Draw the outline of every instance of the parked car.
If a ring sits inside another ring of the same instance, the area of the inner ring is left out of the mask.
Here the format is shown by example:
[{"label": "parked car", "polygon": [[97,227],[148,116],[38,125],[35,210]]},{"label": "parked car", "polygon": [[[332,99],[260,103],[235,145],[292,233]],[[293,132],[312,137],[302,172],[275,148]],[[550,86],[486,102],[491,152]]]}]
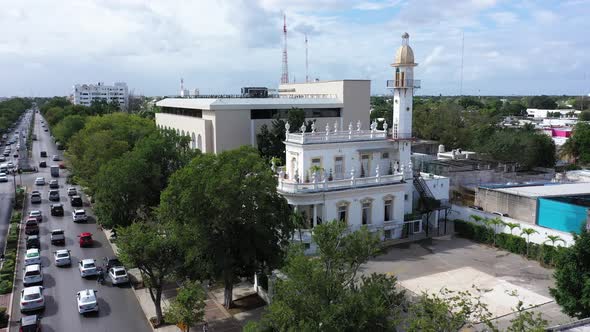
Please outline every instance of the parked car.
[{"label": "parked car", "polygon": [[57,190],[50,190],[48,196],[49,201],[59,201],[60,199],[59,191]]},{"label": "parked car", "polygon": [[35,185],[39,185],[40,186],[45,185],[45,181],[44,177],[37,177],[35,180]]},{"label": "parked car", "polygon": [[52,157],[52,161],[61,161],[61,158],[57,155],[53,155]]},{"label": "parked car", "polygon": [[42,271],[41,266],[40,264],[31,264],[33,265],[28,265],[24,267],[23,283],[25,287],[36,284],[42,284],[43,282],[43,275]]},{"label": "parked car", "polygon": [[64,211],[63,204],[59,203],[57,203],[51,205],[51,215],[54,216],[64,216]]},{"label": "parked car", "polygon": [[40,157],[47,157],[47,152],[45,151],[41,151],[40,153]]},{"label": "parked car", "polygon": [[67,190],[68,197],[69,196],[73,196],[77,195],[77,189],[74,187],[69,187]]},{"label": "parked car", "polygon": [[35,248],[40,249],[40,245],[39,236],[37,235],[28,235],[26,239],[26,249],[30,249]]},{"label": "parked car", "polygon": [[31,210],[29,214],[29,218],[36,218],[38,222],[42,222],[43,218],[42,216],[42,212],[39,210]]},{"label": "parked car", "polygon": [[25,315],[27,316],[22,316],[19,321],[19,332],[40,332],[41,330],[41,326],[40,317],[37,315]]},{"label": "parked car", "polygon": [[64,163],[62,162],[63,163],[59,163],[59,165],[58,165],[60,169],[65,169],[66,167]]},{"label": "parked car", "polygon": [[41,195],[39,191],[32,191],[30,197],[31,203],[41,203],[42,201]]},{"label": "parked car", "polygon": [[25,223],[25,234],[30,235],[39,233],[39,229],[37,219],[35,218],[28,218]]},{"label": "parked car", "polygon": [[113,285],[118,285],[128,283],[129,281],[127,273],[124,267],[120,266],[118,266],[109,269],[109,277]]},{"label": "parked car", "polygon": [[45,299],[43,293],[43,286],[32,286],[31,287],[27,287],[21,290],[20,299],[20,309],[21,313],[37,310],[43,310],[45,307]]},{"label": "parked car", "polygon": [[82,247],[91,247],[93,244],[92,234],[88,232],[84,232],[79,235],[78,234],[79,240],[79,246]]},{"label": "parked car", "polygon": [[81,277],[84,278],[91,276],[97,275],[98,271],[94,259],[84,259],[79,262],[79,269]]},{"label": "parked car", "polygon": [[71,196],[70,203],[71,201],[71,206],[76,207],[81,207],[83,206],[83,202],[81,196],[77,195],[73,195],[75,196]]},{"label": "parked car", "polygon": [[72,216],[73,222],[87,222],[87,216],[85,210],[81,209],[77,209],[72,212]]},{"label": "parked car", "polygon": [[25,265],[41,264],[41,260],[40,253],[38,248],[32,248],[27,250],[26,249],[25,257],[24,261]]},{"label": "parked car", "polygon": [[78,311],[81,314],[92,312],[98,312],[99,308],[97,299],[96,294],[97,290],[87,289],[78,292],[76,299],[77,299]]},{"label": "parked car", "polygon": [[6,174],[7,173],[0,173],[0,182],[8,182],[8,178]]},{"label": "parked car", "polygon": [[54,257],[55,265],[58,266],[67,266],[71,265],[71,261],[70,250],[65,249],[61,249],[54,252]]},{"label": "parked car", "polygon": [[60,229],[55,229],[51,231],[50,238],[51,244],[55,245],[58,244],[65,245],[65,237],[64,230]]},{"label": "parked car", "polygon": [[39,164],[39,167],[42,168],[46,168],[47,166],[46,162],[45,161],[41,161]]},{"label": "parked car", "polygon": [[59,184],[58,180],[57,180],[54,179],[49,181],[49,185],[50,189],[57,189],[59,188]]},{"label": "parked car", "polygon": [[108,270],[114,267],[122,267],[123,265],[116,256],[112,256],[110,257],[104,257],[103,261],[106,269]]}]

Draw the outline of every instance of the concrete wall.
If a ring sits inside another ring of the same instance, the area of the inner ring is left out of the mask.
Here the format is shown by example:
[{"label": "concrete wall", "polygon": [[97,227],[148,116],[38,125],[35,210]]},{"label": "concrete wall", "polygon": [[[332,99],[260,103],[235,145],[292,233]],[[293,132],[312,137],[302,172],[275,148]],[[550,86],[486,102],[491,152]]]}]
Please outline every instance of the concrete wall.
[{"label": "concrete wall", "polygon": [[449,192],[450,178],[444,177],[422,173],[422,177],[435,198],[444,202],[448,202],[449,198]]},{"label": "concrete wall", "polygon": [[244,145],[251,145],[250,111],[246,110],[214,110],[215,118],[215,131],[214,129],[215,141],[214,152],[219,153],[225,150],[234,149]]},{"label": "concrete wall", "polygon": [[536,198],[525,197],[483,188],[479,188],[476,190],[475,201],[475,205],[481,206],[486,211],[506,214],[510,217],[531,224],[536,224],[537,202]]},{"label": "concrete wall", "polygon": [[[545,243],[550,244],[550,242],[546,242],[548,235],[556,235],[560,237],[565,241],[565,245],[560,242],[559,245],[570,246],[574,244],[573,236],[570,233],[535,225],[531,224],[515,219],[507,217],[499,217],[499,216],[474,209],[453,204],[449,215],[449,219],[460,219],[466,221],[475,223],[470,216],[473,215],[477,215],[484,218],[499,218],[505,222],[517,223],[517,224],[522,225],[521,228],[515,228],[512,232],[513,235],[520,235],[521,229],[528,228],[532,228],[538,232],[530,236],[530,241],[533,243],[541,244]],[[497,229],[498,233],[505,233],[510,234],[511,232],[509,227],[505,226]]]},{"label": "concrete wall", "polygon": [[214,146],[213,137],[214,139],[212,121],[208,119],[162,113],[156,113],[156,125],[161,128],[166,129],[173,129],[182,135],[183,132],[192,139],[194,133],[194,142],[191,142],[191,147],[195,147],[198,148],[198,137],[201,136],[201,150],[204,152],[213,152]]}]

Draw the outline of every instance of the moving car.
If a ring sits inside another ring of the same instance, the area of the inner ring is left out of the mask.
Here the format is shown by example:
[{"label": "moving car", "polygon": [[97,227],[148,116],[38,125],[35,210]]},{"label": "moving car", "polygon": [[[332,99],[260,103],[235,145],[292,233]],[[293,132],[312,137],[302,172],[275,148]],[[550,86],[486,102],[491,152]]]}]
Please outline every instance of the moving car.
[{"label": "moving car", "polygon": [[59,201],[60,199],[59,191],[57,190],[50,190],[48,196],[49,201]]},{"label": "moving car", "polygon": [[64,211],[63,204],[59,203],[57,203],[51,205],[51,215],[54,216],[64,216]]},{"label": "moving car", "polygon": [[30,249],[35,248],[40,249],[40,245],[39,236],[37,235],[28,235],[26,239],[26,249]]},{"label": "moving car", "polygon": [[47,152],[45,151],[41,151],[40,153],[40,157],[47,157]]},{"label": "moving car", "polygon": [[32,191],[31,194],[31,198],[30,196],[31,203],[41,203],[42,199],[41,200],[41,195],[39,191]]},{"label": "moving car", "polygon": [[84,209],[77,209],[72,212],[72,216],[73,222],[87,222],[87,217],[86,213]]},{"label": "moving car", "polygon": [[104,257],[103,261],[104,261],[105,268],[108,270],[114,267],[122,267],[123,265],[116,256],[113,256],[109,257]]},{"label": "moving car", "polygon": [[21,313],[30,311],[39,310],[43,310],[45,307],[45,299],[43,293],[43,286],[30,286],[32,287],[27,287],[22,290],[20,296],[20,309]]},{"label": "moving car", "polygon": [[28,218],[25,223],[25,234],[30,235],[39,233],[39,229],[37,219],[35,218]]},{"label": "moving car", "polygon": [[71,261],[70,250],[65,249],[61,249],[54,252],[54,257],[55,265],[58,266],[67,266],[71,265]]},{"label": "moving car", "polygon": [[25,316],[22,316],[19,321],[19,331],[22,332],[39,332],[41,331],[41,327],[40,318],[38,315],[29,315]]},{"label": "moving car", "polygon": [[45,181],[44,177],[37,177],[35,180],[35,185],[41,185],[39,186],[45,185]]},{"label": "moving car", "polygon": [[53,155],[52,157],[52,161],[59,161],[62,159],[57,155]]},{"label": "moving car", "polygon": [[24,270],[23,281],[24,286],[27,287],[31,285],[44,283],[43,282],[43,275],[42,271],[41,266],[40,264],[31,264],[33,265],[29,265],[25,266]]},{"label": "moving car", "polygon": [[78,292],[76,297],[78,308],[79,313],[82,314],[90,312],[98,312],[99,308],[96,295],[97,290],[87,289]]},{"label": "moving car", "polygon": [[68,197],[69,196],[73,196],[77,195],[77,189],[74,187],[69,187],[67,190]]},{"label": "moving car", "polygon": [[43,218],[42,216],[42,212],[39,210],[31,210],[29,214],[29,218],[36,218],[38,222],[42,222]]},{"label": "moving car", "polygon": [[0,182],[8,182],[8,178],[6,174],[7,173],[0,173]]},{"label": "moving car", "polygon": [[58,180],[57,180],[54,179],[49,181],[49,188],[52,189],[58,189],[59,187],[59,185]]},{"label": "moving car", "polygon": [[79,240],[79,246],[82,247],[91,247],[93,244],[92,234],[88,232],[84,232],[79,235],[78,234]]},{"label": "moving car", "polygon": [[30,265],[37,264],[41,264],[41,258],[40,253],[38,248],[27,249],[26,251],[24,263],[25,263],[25,266]]},{"label": "moving car", "polygon": [[45,161],[41,161],[39,164],[39,167],[42,168],[46,168],[47,166],[46,162]]},{"label": "moving car", "polygon": [[96,267],[95,260],[93,259],[84,259],[79,262],[79,268],[80,274],[82,278],[85,278],[89,276],[93,276],[98,274],[98,271]]},{"label": "moving car", "polygon": [[50,238],[51,244],[55,245],[58,244],[65,245],[65,237],[64,230],[60,229],[55,229],[51,231]]},{"label": "moving car", "polygon": [[127,273],[124,267],[120,266],[118,266],[109,269],[109,277],[113,285],[118,285],[128,283],[129,281]]},{"label": "moving car", "polygon": [[76,207],[81,207],[83,206],[83,202],[81,196],[77,195],[73,195],[70,200],[71,204],[71,206]]}]

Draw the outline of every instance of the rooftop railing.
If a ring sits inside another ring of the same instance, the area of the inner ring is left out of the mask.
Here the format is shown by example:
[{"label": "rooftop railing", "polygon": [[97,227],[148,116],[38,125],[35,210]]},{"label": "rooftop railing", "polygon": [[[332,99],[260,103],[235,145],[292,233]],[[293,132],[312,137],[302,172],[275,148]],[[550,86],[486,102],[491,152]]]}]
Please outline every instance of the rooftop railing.
[{"label": "rooftop railing", "polygon": [[387,88],[415,88],[417,89],[421,87],[421,80],[405,79],[398,79],[394,80],[387,80]]},{"label": "rooftop railing", "polygon": [[382,140],[387,138],[388,132],[387,130],[388,126],[386,121],[383,126],[384,130],[378,130],[376,121],[372,123],[369,130],[361,130],[361,124],[359,120],[357,123],[356,129],[353,129],[352,121],[348,126],[348,130],[338,129],[338,122],[334,123],[333,130],[327,123],[324,132],[316,132],[315,122],[311,125],[312,132],[306,132],[306,128],[304,124],[300,129],[302,131],[298,133],[289,133],[290,123],[285,124],[287,142],[303,144],[316,143],[339,142],[355,141],[378,140]]},{"label": "rooftop railing", "polygon": [[288,193],[303,193],[318,192],[363,187],[367,187],[380,185],[400,183],[403,181],[404,177],[403,173],[395,173],[397,174],[367,177],[344,179],[334,180],[328,181],[328,180],[303,183],[298,182],[288,179],[282,179],[280,177],[277,189],[281,192]]}]

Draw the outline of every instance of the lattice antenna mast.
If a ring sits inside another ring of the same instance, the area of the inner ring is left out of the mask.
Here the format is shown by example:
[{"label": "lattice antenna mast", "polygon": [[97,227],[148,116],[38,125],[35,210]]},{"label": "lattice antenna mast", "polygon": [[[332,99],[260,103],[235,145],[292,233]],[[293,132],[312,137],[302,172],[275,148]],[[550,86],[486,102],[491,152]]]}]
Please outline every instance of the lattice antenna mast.
[{"label": "lattice antenna mast", "polygon": [[309,77],[308,54],[308,41],[307,34],[305,34],[305,74],[306,74],[305,78],[305,82],[308,83],[309,83]]},{"label": "lattice antenna mast", "polygon": [[287,44],[287,35],[286,18],[286,14],[284,14],[284,19],[283,34],[284,40],[282,58],[282,69],[281,84],[289,84],[288,65]]}]

